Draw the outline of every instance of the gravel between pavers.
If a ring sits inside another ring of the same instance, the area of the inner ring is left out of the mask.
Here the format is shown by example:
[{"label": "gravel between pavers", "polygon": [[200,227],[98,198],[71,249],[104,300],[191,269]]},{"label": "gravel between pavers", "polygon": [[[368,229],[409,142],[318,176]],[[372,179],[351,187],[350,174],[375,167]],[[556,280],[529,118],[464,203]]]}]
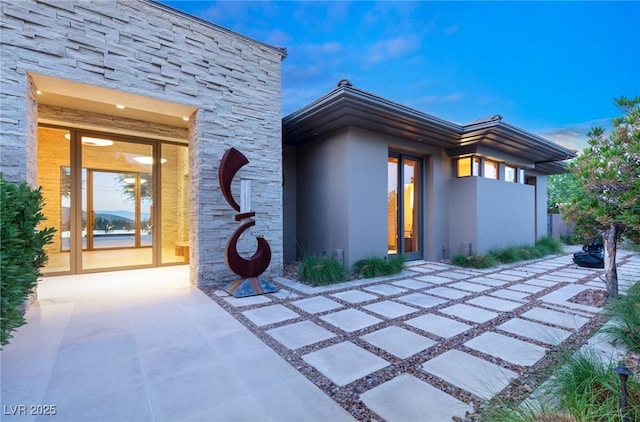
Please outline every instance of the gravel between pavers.
[{"label": "gravel between pavers", "polygon": [[[384,420],[360,401],[361,394],[403,373],[407,373],[434,386],[465,403],[474,405],[479,413],[486,402],[482,399],[435,376],[420,369],[421,364],[451,349],[457,349],[513,371],[520,375],[498,395],[508,398],[524,399],[542,382],[548,377],[547,369],[557,361],[560,349],[574,350],[588,341],[593,332],[604,323],[600,314],[571,310],[571,313],[589,318],[589,322],[576,331],[559,346],[553,346],[497,329],[496,326],[521,315],[534,307],[539,307],[570,312],[568,308],[539,301],[538,299],[566,285],[589,283],[591,293],[578,294],[576,298],[588,301],[586,305],[601,307],[602,303],[593,282],[603,271],[576,267],[567,256],[557,255],[533,261],[527,261],[486,270],[469,270],[437,263],[422,262],[416,266],[409,266],[407,271],[392,277],[359,280],[348,287],[332,286],[333,290],[307,294],[275,281],[271,282],[284,290],[295,293],[296,297],[279,298],[272,294],[264,295],[271,301],[242,307],[240,298],[234,306],[224,299],[229,295],[219,286],[206,287],[201,289],[245,326],[358,420]],[[394,299],[410,293],[423,292],[435,287],[446,286],[462,281],[503,272],[524,271],[530,266],[543,267],[548,264],[549,269],[542,272],[527,271],[522,277],[499,286],[491,286],[488,290],[472,293],[460,299],[448,299],[445,303],[426,309],[420,308],[415,312],[396,318],[385,318],[364,308],[370,304]],[[477,324],[446,313],[437,313],[443,308],[466,302],[477,297],[547,275],[572,268],[585,276],[574,282],[558,282],[528,296],[519,307],[509,312],[498,312],[499,316],[485,323]],[[390,365],[344,386],[340,387],[302,359],[304,355],[345,341],[348,341],[387,361]],[[488,331],[492,331],[547,348],[546,355],[531,367],[520,366],[464,346],[465,342]],[[365,341],[359,337],[393,325],[398,326],[434,340],[437,344],[405,359],[401,359]],[[438,275],[452,271],[464,274],[464,278],[453,279],[449,282],[416,290],[409,289],[400,293],[354,304],[329,295],[350,290],[357,290],[368,293],[364,288],[427,275]],[[334,334],[333,338],[293,350],[288,349],[268,334],[268,330],[306,320],[310,321]],[[447,340],[409,325],[405,321],[430,313],[439,315],[473,326],[468,330]],[[383,321],[352,332],[346,332],[324,321],[320,317],[343,309],[356,309]],[[241,312],[279,304],[297,313],[300,317],[269,325],[257,326]],[[343,305],[343,308],[312,314],[291,304],[295,301],[319,296],[324,296]],[[413,267],[434,267],[428,272],[421,271],[409,273]],[[618,267],[624,265],[631,255],[619,256]],[[564,263],[556,264],[552,261],[564,258]],[[469,415],[469,420],[475,420],[478,415]]]}]

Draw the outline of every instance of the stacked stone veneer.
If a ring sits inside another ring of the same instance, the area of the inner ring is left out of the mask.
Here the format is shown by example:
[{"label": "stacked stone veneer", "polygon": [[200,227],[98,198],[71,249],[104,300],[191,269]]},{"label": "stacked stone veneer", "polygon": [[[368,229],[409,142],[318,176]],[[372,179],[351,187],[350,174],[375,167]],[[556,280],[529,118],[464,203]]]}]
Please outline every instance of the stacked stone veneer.
[{"label": "stacked stone veneer", "polygon": [[[187,136],[189,160],[189,226],[191,282],[200,285],[234,278],[224,263],[224,245],[239,223],[233,220],[234,213],[220,194],[217,173],[220,159],[227,148],[236,147],[249,158],[250,164],[238,172],[238,178],[253,179],[252,209],[256,211],[256,224],[253,233],[264,235],[271,245],[274,256],[267,275],[280,273],[282,265],[282,199],[280,86],[283,51],[150,2],[129,0],[92,2],[44,1],[1,1],[0,29],[2,63],[0,98],[2,104],[1,133],[1,170],[9,180],[25,180],[34,185],[38,181],[37,126],[39,116],[36,89],[29,74],[34,73],[196,107],[197,111],[191,118]],[[249,254],[255,247],[253,235],[246,236],[242,248]],[[164,139],[151,129],[147,135],[151,139]]]}]

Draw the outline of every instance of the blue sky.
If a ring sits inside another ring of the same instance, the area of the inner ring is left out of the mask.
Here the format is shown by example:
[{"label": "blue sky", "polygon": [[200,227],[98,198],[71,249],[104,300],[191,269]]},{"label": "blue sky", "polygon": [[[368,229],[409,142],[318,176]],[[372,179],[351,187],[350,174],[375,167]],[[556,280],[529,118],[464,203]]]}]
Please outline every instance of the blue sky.
[{"label": "blue sky", "polygon": [[453,122],[465,123],[500,113],[506,121],[575,149],[585,146],[586,132],[593,126],[608,126],[611,118],[620,115],[613,103],[613,97],[640,95],[640,2],[391,2],[333,2],[162,1],[171,6],[216,24],[272,45],[287,48],[288,55],[282,64],[282,112],[287,115],[333,89],[339,80],[347,78],[358,88]]}]

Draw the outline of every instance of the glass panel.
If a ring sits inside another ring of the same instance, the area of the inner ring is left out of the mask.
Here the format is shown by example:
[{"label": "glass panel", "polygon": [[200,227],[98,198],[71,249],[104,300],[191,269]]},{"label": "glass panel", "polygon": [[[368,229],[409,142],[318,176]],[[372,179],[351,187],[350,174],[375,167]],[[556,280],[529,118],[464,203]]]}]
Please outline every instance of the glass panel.
[{"label": "glass panel", "polygon": [[53,243],[44,247],[48,257],[48,261],[42,270],[43,274],[59,272],[71,272],[70,246],[71,232],[71,179],[70,156],[70,132],[66,130],[38,127],[38,185],[42,187],[42,192],[44,201],[43,213],[46,219],[41,226],[46,227],[54,227],[56,231],[53,236]]},{"label": "glass panel", "polygon": [[479,170],[480,168],[481,159],[478,157],[473,157],[473,176],[479,176],[480,172]]},{"label": "glass panel", "polygon": [[188,210],[189,186],[188,150],[187,146],[165,144],[161,146],[161,154],[163,158],[161,182],[162,214],[161,220],[162,236],[161,244],[162,248],[161,263],[189,262],[189,214]]},{"label": "glass panel", "polygon": [[89,269],[149,265],[153,264],[153,258],[151,245],[153,232],[149,226],[152,213],[153,199],[151,182],[153,147],[149,145],[82,136],[82,172],[83,240],[82,269]]},{"label": "glass panel", "polygon": [[459,158],[457,161],[457,176],[459,177],[463,177],[470,176],[471,174],[471,157],[467,157],[465,158]]},{"label": "glass panel", "polygon": [[398,186],[398,158],[390,157],[388,159],[388,254],[394,254],[398,253],[398,194],[397,190]]},{"label": "glass panel", "polygon": [[508,166],[505,166],[505,181],[513,183],[517,182],[516,181],[516,169],[512,167]]},{"label": "glass panel", "polygon": [[493,179],[497,179],[498,177],[498,163],[493,161],[487,160],[485,160],[484,167],[484,177],[486,178]]},{"label": "glass panel", "polygon": [[405,159],[403,167],[403,190],[404,198],[403,209],[404,225],[403,229],[404,243],[404,252],[416,252],[420,250],[419,239],[420,228],[419,211],[419,197],[420,189],[419,182],[420,170],[419,163],[413,160]]}]

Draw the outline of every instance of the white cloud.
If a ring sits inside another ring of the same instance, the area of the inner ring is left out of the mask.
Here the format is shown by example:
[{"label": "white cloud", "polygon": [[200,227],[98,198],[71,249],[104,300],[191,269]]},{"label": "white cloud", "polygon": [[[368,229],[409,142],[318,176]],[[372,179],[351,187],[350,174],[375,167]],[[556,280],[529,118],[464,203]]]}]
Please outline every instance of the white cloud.
[{"label": "white cloud", "polygon": [[587,133],[594,127],[599,126],[605,128],[605,130],[610,131],[611,126],[610,119],[603,118],[575,124],[560,128],[556,128],[539,131],[539,135],[555,142],[565,147],[573,150],[580,151],[588,146],[588,140]]},{"label": "white cloud", "polygon": [[399,37],[390,39],[377,42],[369,48],[369,55],[367,58],[367,63],[375,63],[386,60],[401,58],[419,49],[420,45],[420,40],[416,37]]}]

